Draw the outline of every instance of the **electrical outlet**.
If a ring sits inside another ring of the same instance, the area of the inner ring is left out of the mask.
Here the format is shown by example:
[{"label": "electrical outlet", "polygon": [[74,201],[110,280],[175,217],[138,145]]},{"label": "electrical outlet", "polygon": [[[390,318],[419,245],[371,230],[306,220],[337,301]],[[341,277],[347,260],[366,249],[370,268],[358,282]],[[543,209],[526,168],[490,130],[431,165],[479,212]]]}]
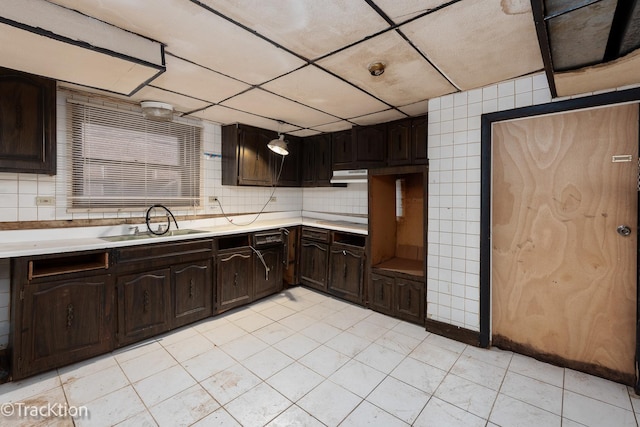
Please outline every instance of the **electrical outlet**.
[{"label": "electrical outlet", "polygon": [[277,202],[277,197],[271,197],[269,201],[271,202],[275,202],[273,203]]},{"label": "electrical outlet", "polygon": [[208,199],[210,204],[217,203],[219,202],[219,200],[217,196],[209,196],[209,198]]},{"label": "electrical outlet", "polygon": [[55,206],[55,197],[51,196],[37,196],[36,199],[36,206]]}]

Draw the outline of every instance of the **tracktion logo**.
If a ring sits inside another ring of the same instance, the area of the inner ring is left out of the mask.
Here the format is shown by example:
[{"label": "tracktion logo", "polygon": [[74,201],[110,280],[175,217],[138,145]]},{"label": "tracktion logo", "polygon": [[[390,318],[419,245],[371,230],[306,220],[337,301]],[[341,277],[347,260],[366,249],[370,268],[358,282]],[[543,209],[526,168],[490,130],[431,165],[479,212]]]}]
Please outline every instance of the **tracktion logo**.
[{"label": "tracktion logo", "polygon": [[67,417],[80,418],[89,418],[89,412],[87,407],[83,406],[70,406],[66,404],[58,403],[48,403],[44,405],[32,405],[22,402],[15,402],[13,403],[4,403],[0,405],[0,415],[5,417],[20,418],[35,418],[39,419],[50,418],[63,418]]}]

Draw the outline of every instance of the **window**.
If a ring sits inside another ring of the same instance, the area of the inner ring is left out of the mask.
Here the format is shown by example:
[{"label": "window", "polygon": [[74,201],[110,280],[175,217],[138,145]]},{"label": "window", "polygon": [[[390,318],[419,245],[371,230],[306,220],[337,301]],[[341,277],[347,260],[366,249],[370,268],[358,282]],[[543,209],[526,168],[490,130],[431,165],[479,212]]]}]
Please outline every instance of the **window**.
[{"label": "window", "polygon": [[139,112],[112,109],[108,107],[68,100],[71,172],[70,180],[69,205],[70,209],[96,209],[100,210],[138,208],[158,203],[173,207],[200,207],[200,189],[201,127],[179,122],[158,122],[144,119]]}]

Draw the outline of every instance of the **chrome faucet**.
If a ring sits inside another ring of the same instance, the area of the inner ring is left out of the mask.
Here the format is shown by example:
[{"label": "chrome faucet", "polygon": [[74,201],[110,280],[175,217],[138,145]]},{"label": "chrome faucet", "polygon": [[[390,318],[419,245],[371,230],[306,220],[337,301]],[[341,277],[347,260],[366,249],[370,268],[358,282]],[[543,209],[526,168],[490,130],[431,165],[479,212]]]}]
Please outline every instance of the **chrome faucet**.
[{"label": "chrome faucet", "polygon": [[140,234],[139,229],[139,227],[137,226],[131,226],[133,227],[129,227],[130,232],[132,229],[133,231],[133,235],[136,236]]},{"label": "chrome faucet", "polygon": [[[169,231],[171,222],[169,218],[173,219],[176,229],[179,229],[177,222],[173,214],[166,206],[159,204],[153,204],[146,212],[146,223],[148,231],[152,234],[157,235],[164,235]],[[157,231],[154,231],[151,227],[151,222],[150,224],[151,217],[151,213],[155,208],[159,208],[164,209],[167,215],[167,222],[166,229],[163,229],[162,224],[160,224]]]}]

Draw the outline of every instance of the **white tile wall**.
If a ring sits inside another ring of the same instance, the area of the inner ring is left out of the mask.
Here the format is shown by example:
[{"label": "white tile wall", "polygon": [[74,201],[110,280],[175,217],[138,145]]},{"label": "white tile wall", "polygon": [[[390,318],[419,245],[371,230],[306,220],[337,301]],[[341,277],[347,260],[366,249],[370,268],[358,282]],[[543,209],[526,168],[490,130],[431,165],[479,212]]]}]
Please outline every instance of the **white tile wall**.
[{"label": "white tile wall", "polygon": [[303,207],[305,211],[309,211],[335,213],[352,215],[356,214],[365,216],[368,212],[367,183],[355,183],[350,184],[346,187],[329,187],[307,188],[303,188]]}]

